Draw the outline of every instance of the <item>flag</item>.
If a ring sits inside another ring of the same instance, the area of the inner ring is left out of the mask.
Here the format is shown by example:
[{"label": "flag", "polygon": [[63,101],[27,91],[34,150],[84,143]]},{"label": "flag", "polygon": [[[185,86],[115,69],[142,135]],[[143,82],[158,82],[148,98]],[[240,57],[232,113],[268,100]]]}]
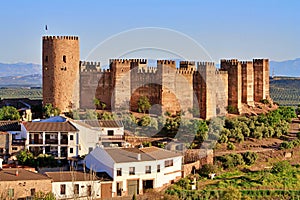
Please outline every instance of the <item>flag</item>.
[{"label": "flag", "polygon": [[45,26],[45,30],[48,30],[48,28],[46,24]]}]

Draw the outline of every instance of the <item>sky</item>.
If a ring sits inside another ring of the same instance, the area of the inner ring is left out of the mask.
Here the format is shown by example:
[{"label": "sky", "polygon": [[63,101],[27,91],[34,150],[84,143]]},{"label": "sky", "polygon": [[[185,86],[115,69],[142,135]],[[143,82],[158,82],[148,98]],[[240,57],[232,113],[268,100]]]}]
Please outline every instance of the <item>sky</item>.
[{"label": "sky", "polygon": [[[248,60],[254,58],[268,58],[275,61],[290,60],[300,57],[300,0],[243,0],[194,0],[114,0],[107,1],[93,0],[82,1],[76,0],[56,0],[48,1],[42,0],[38,1],[34,0],[1,1],[0,24],[0,62],[7,63],[28,62],[41,64],[42,35],[76,35],[80,37],[80,45],[81,59],[86,59],[95,48],[113,36],[136,29],[141,29],[145,27],[154,27],[181,35],[184,38],[188,38],[203,48],[210,59],[216,62],[222,58],[237,58],[243,60]],[[173,39],[177,46],[169,46],[165,48],[175,48],[171,50],[175,52],[178,46],[188,48],[184,39],[177,40],[174,35]],[[125,38],[110,50],[118,49],[130,41]],[[154,39],[149,33],[141,36],[145,41],[147,37],[151,43]],[[168,36],[158,39],[158,41],[169,40]],[[135,49],[129,49],[127,53],[132,51]],[[190,52],[197,51],[191,48]],[[48,30],[44,31],[47,24]]]}]

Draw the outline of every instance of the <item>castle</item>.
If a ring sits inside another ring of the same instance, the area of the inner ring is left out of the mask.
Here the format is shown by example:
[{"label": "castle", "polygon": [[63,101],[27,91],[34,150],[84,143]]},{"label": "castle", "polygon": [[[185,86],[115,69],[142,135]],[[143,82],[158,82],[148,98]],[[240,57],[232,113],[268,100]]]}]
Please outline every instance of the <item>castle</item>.
[{"label": "castle", "polygon": [[79,38],[75,36],[43,36],[43,43],[42,63],[43,67],[43,104],[49,103],[65,112],[72,109],[85,108],[95,108],[94,101],[95,98],[106,104],[105,110],[117,111],[123,109],[134,111],[138,110],[138,99],[142,96],[147,96],[153,108],[155,113],[163,113],[167,111],[173,113],[183,111],[188,115],[192,115],[206,119],[227,113],[227,107],[230,106],[240,113],[243,103],[253,107],[255,102],[269,98],[269,59],[255,59],[252,61],[239,61],[235,59],[227,60],[221,60],[220,67],[218,70],[213,62],[179,61],[179,67],[176,66],[176,62],[172,60],[157,60],[157,67],[148,67],[147,60],[141,59],[111,59],[109,62],[109,69],[102,69],[99,62],[94,62],[80,61],[79,44]]}]

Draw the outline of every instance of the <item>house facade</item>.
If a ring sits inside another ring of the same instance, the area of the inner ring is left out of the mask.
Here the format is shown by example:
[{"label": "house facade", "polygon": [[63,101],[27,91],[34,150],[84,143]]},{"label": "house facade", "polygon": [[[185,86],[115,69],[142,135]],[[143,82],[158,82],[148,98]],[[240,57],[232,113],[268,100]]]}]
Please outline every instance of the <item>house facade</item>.
[{"label": "house facade", "polygon": [[111,187],[111,180],[104,180],[100,177],[97,176],[93,173],[87,173],[76,171],[67,171],[63,172],[45,172],[46,175],[53,180],[52,185],[52,193],[55,195],[56,199],[89,199],[108,198],[112,196],[107,195],[107,186]]},{"label": "house facade", "polygon": [[27,122],[23,124],[26,130],[26,142],[25,147],[36,156],[40,154],[50,154],[59,159],[75,157],[79,155],[79,131],[68,121],[64,122]]},{"label": "house facade", "polygon": [[112,197],[125,196],[136,194],[141,194],[148,189],[156,189],[158,190],[168,185],[182,177],[182,160],[183,156],[179,154],[163,149],[155,147],[139,148],[141,149],[133,148],[102,148],[98,147],[85,157],[86,168],[98,172],[105,172],[113,178],[112,189]]},{"label": "house facade", "polygon": [[79,137],[81,149],[80,147],[80,154],[83,155],[90,153],[96,146],[111,147],[121,147],[125,144],[124,131],[124,127],[121,121],[117,120],[73,120],[69,121],[80,131]]},{"label": "house facade", "polygon": [[31,199],[38,192],[48,193],[52,191],[52,187],[51,180],[49,177],[33,172],[24,169],[18,168],[5,168],[0,171],[0,199],[8,200],[9,199]]},{"label": "house facade", "polygon": [[26,137],[26,132],[23,125],[20,122],[16,121],[0,121],[0,156],[1,156],[6,159],[7,158],[13,154],[16,153],[21,150],[24,149]]}]

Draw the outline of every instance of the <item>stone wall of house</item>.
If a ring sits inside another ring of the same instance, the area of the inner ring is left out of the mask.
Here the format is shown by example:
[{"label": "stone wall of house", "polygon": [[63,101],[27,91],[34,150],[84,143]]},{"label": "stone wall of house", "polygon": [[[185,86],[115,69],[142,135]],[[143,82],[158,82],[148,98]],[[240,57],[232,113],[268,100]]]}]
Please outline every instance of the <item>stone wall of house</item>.
[{"label": "stone wall of house", "polygon": [[[51,179],[45,179],[43,180],[29,180],[9,181],[0,181],[0,197],[4,199],[11,199],[24,198],[32,196],[31,193],[31,189],[35,189],[35,193],[40,191],[44,193],[48,193],[52,191],[52,188]],[[14,190],[14,196],[13,198],[9,198],[8,193],[9,188]]]}]

